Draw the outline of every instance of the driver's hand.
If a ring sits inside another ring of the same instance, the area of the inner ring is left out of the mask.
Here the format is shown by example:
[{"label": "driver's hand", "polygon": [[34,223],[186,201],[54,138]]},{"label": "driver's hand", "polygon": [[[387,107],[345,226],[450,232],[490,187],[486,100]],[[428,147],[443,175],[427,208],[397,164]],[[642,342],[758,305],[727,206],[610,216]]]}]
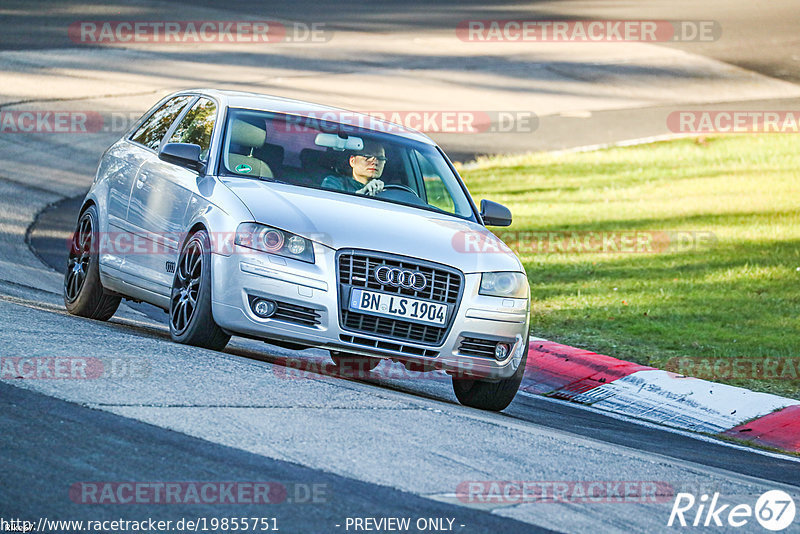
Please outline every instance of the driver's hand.
[{"label": "driver's hand", "polygon": [[363,188],[359,189],[356,193],[363,194],[370,196],[374,196],[384,190],[384,181],[377,179],[373,179],[366,184]]}]

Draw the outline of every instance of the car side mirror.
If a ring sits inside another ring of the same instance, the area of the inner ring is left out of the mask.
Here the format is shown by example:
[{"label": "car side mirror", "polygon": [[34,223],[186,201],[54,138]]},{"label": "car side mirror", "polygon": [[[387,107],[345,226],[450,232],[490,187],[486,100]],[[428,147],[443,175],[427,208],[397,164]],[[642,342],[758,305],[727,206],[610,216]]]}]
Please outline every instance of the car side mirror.
[{"label": "car side mirror", "polygon": [[511,225],[512,221],[512,214],[508,208],[498,203],[483,199],[480,203],[480,214],[485,226],[495,226],[502,227]]},{"label": "car side mirror", "polygon": [[163,146],[158,156],[163,161],[192,169],[202,174],[205,172],[205,164],[200,160],[202,150],[200,146],[196,144],[186,143],[168,143]]}]

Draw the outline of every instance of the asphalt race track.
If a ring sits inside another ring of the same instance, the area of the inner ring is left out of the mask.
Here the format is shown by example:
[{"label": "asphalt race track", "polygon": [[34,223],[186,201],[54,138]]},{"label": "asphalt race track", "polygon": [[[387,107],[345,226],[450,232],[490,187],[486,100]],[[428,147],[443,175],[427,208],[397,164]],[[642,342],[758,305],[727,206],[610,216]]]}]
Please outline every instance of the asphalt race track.
[{"label": "asphalt race track", "polygon": [[[0,134],[0,312],[2,357],[96,357],[118,371],[96,380],[1,380],[0,392],[0,518],[83,520],[273,517],[281,532],[353,532],[347,518],[437,518],[457,532],[665,532],[675,493],[720,494],[720,503],[753,505],[760,494],[778,488],[800,497],[800,460],[601,414],[556,400],[520,394],[503,414],[485,413],[458,405],[445,375],[408,376],[398,365],[383,361],[372,378],[356,380],[293,371],[286,358],[303,358],[324,370],[329,356],[319,349],[295,353],[256,341],[234,338],[223,354],[171,343],[163,312],[147,305],[126,303],[108,324],[67,315],[60,294],[67,239],[101,153],[120,133],[108,130],[94,135]],[[300,62],[298,81],[313,72],[332,83],[327,92],[303,80],[302,98],[352,103],[355,89],[398,67],[386,50],[369,57],[339,57],[330,68],[323,61],[338,54],[336,47],[286,49],[263,56],[252,50],[219,49],[203,65],[203,50],[190,48],[129,50],[80,47],[66,38],[65,28],[75,20],[230,18],[239,14],[332,24],[350,51],[363,35],[434,33],[467,18],[522,18],[535,9],[537,17],[716,18],[743,37],[734,44],[716,43],[692,50],[687,43],[631,52],[669,62],[681,58],[728,72],[717,59],[758,73],[734,72],[740,92],[721,102],[704,95],[705,108],[793,109],[799,99],[794,25],[783,23],[795,4],[781,0],[764,7],[762,30],[749,25],[744,3],[681,4],[682,14],[669,16],[669,6],[627,7],[600,1],[588,15],[580,2],[511,3],[489,8],[478,2],[441,2],[435,8],[407,2],[341,3],[336,9],[303,1],[253,9],[252,3],[230,0],[222,12],[215,2],[163,3],[24,2],[12,0],[0,6],[0,109],[24,106],[140,113],[173,87],[201,85],[243,76],[242,86],[289,91],[273,78],[250,73],[257,68],[289,69],[283,63]],[[483,153],[574,147],[666,134],[664,115],[682,105],[680,83],[659,98],[626,107],[621,97],[608,91],[600,102],[592,93],[607,88],[603,79],[589,89],[576,88],[572,79],[545,98],[573,98],[562,112],[541,113],[538,130],[532,135],[441,136],[444,149],[462,161]],[[160,483],[193,481],[275,483],[286,492],[271,504],[94,504],[82,502],[69,490],[79,483]],[[659,483],[659,490],[646,502],[482,502],[459,493],[467,482],[534,481],[575,485],[615,481]],[[442,75],[458,80],[458,69],[443,68],[437,56],[415,70],[434,70],[429,79],[431,99],[447,100]],[[476,85],[476,91],[507,98],[501,87]],[[757,59],[752,50],[766,39],[773,44]],[[671,69],[652,75],[667,82]]]}]

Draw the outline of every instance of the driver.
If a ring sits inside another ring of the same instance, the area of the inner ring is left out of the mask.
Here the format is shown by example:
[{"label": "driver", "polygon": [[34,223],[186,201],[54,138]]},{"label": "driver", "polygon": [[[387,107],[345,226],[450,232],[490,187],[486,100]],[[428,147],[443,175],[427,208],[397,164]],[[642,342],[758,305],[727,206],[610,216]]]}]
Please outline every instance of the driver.
[{"label": "driver", "polygon": [[384,190],[384,182],[380,178],[382,174],[387,160],[384,147],[377,143],[370,141],[365,141],[362,151],[352,154],[349,158],[349,164],[352,169],[352,176],[332,175],[325,177],[321,184],[323,188],[373,196]]}]

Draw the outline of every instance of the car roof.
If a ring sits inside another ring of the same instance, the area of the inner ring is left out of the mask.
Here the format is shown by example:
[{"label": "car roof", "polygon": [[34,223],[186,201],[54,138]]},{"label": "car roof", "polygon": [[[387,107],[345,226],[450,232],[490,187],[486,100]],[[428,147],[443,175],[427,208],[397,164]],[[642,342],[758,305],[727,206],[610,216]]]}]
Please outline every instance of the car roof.
[{"label": "car roof", "polygon": [[[367,114],[330,106],[277,96],[248,92],[211,89],[196,89],[178,92],[174,94],[203,94],[213,97],[223,106],[233,108],[242,108],[296,115],[334,122],[341,122],[369,130],[389,133],[400,137],[433,145],[436,143],[421,132],[396,123],[389,122]],[[329,117],[331,113],[336,114],[333,118]],[[335,119],[338,115],[342,120]]]}]

